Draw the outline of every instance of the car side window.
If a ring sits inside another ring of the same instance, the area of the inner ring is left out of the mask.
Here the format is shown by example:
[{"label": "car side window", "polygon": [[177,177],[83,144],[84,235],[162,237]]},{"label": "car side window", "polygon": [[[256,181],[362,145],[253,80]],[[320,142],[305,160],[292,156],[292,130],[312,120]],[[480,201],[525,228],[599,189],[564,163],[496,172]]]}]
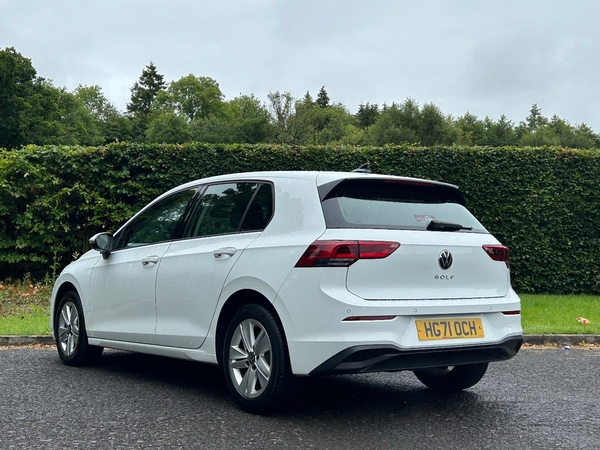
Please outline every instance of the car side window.
[{"label": "car side window", "polygon": [[272,209],[272,201],[271,186],[263,183],[241,182],[211,185],[207,187],[190,221],[190,225],[186,237],[198,237],[232,233],[243,231],[263,230],[269,220]]},{"label": "car side window", "polygon": [[189,190],[181,191],[161,200],[148,208],[134,219],[123,231],[118,237],[115,247],[116,249],[136,247],[170,240],[182,237],[185,224],[183,219],[190,203],[197,191],[195,188]]},{"label": "car side window", "polygon": [[252,231],[264,229],[270,220],[273,212],[273,198],[272,185],[265,183],[259,185],[259,188],[247,209],[240,227],[240,231]]}]

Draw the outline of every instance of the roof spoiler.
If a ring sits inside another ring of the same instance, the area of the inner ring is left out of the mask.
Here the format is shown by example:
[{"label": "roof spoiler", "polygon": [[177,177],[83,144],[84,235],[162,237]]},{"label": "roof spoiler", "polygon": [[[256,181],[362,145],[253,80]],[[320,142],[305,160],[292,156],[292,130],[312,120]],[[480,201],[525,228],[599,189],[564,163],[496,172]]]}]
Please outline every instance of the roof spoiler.
[{"label": "roof spoiler", "polygon": [[359,167],[359,168],[352,170],[353,173],[371,173],[370,166],[369,162],[367,162]]}]

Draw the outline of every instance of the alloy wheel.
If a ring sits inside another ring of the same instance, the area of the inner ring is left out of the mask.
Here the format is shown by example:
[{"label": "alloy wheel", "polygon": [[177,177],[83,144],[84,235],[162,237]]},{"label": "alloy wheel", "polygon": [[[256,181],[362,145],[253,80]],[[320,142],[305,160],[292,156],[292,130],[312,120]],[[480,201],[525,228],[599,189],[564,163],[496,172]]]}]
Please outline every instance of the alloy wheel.
[{"label": "alloy wheel", "polygon": [[61,349],[65,356],[70,356],[74,354],[77,348],[79,341],[79,316],[76,305],[72,302],[69,301],[64,303],[58,318],[58,338]]},{"label": "alloy wheel", "polygon": [[268,386],[271,377],[272,357],[271,341],[265,327],[257,320],[248,318],[242,321],[236,328],[231,338],[229,349],[228,367],[234,387],[241,396],[250,399],[260,396]]}]

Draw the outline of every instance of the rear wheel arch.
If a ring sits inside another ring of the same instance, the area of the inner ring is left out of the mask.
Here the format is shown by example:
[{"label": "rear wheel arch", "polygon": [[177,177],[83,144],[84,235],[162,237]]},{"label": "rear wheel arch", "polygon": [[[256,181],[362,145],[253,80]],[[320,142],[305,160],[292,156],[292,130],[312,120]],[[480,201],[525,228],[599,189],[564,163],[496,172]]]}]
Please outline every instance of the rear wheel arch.
[{"label": "rear wheel arch", "polygon": [[458,391],[472,387],[479,382],[486,373],[489,363],[486,362],[482,363],[476,363],[461,365],[450,367],[445,366],[414,370],[413,372],[420,381],[428,387],[435,390],[444,391]]},{"label": "rear wheel arch", "polygon": [[268,308],[253,302],[240,307],[229,322],[221,350],[225,380],[233,400],[245,411],[258,414],[268,414],[279,410],[292,401],[296,380],[292,373],[286,341],[279,319]]},{"label": "rear wheel arch", "polygon": [[278,323],[282,332],[285,346],[288,347],[284,329],[280,318],[276,310],[270,301],[262,294],[254,290],[248,289],[244,289],[232,294],[221,309],[217,323],[215,344],[216,348],[216,353],[219,366],[223,369],[223,363],[222,358],[225,336],[230,323],[236,313],[243,307],[250,304],[260,305],[269,311]]}]

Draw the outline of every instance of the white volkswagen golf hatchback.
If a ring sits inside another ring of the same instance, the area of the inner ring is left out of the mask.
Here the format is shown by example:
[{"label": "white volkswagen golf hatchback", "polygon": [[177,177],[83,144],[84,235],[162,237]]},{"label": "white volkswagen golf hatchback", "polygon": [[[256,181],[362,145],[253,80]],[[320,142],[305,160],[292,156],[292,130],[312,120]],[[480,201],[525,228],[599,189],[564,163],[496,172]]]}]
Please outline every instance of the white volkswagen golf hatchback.
[{"label": "white volkswagen golf hatchback", "polygon": [[509,253],[465,207],[464,197],[456,186],[428,180],[358,173],[318,172],[258,172],[219,176],[190,182],[159,196],[114,233],[99,233],[90,240],[93,249],[65,268],[57,280],[52,293],[51,326],[61,360],[67,365],[82,365],[98,359],[105,347],[194,360],[221,365],[232,397],[245,410],[261,414],[282,407],[290,397],[296,377],[369,372],[411,370],[429,388],[455,391],[473,386],[483,377],[489,362],[509,359],[517,353],[522,343],[520,300],[510,285]]}]

